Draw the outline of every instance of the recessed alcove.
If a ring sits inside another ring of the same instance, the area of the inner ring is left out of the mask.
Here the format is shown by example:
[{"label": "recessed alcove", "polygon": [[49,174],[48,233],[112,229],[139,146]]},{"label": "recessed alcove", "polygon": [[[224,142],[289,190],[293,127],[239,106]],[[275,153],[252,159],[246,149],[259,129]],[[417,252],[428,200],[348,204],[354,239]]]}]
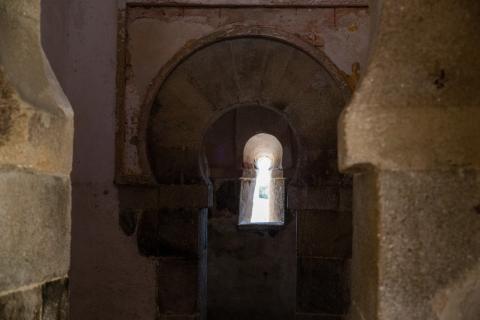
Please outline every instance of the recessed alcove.
[{"label": "recessed alcove", "polygon": [[[172,310],[164,307],[161,313],[191,314],[199,310],[208,320],[279,319],[293,319],[300,314],[344,314],[346,306],[346,261],[350,253],[351,219],[348,208],[340,209],[340,192],[343,199],[351,199],[350,186],[344,185],[336,166],[336,123],[349,94],[348,87],[341,74],[323,53],[288,36],[260,27],[245,34],[243,29],[213,35],[194,45],[195,50],[182,53],[162,70],[150,89],[148,104],[141,108],[138,165],[147,165],[143,171],[155,187],[163,185],[186,195],[177,205],[182,208],[191,204],[187,199],[204,197],[198,216],[198,261],[189,261],[193,265],[198,265],[198,287],[178,287],[178,293],[188,291],[190,296],[198,294],[198,309]],[[182,250],[185,235],[173,232],[169,241],[177,256],[187,258]],[[163,278],[158,287],[178,286],[170,279]],[[314,299],[319,291],[325,299],[319,301]],[[255,198],[261,203],[259,211],[255,208]],[[313,226],[324,231],[312,233]],[[159,206],[168,204],[157,199]],[[166,234],[158,229],[154,234]],[[165,227],[173,230],[173,223]]]},{"label": "recessed alcove", "polygon": [[[207,304],[208,319],[243,319],[247,317],[263,315],[265,319],[282,318],[293,319],[295,310],[296,236],[296,219],[285,210],[285,188],[295,175],[297,164],[298,146],[295,132],[282,112],[265,106],[248,104],[233,107],[215,119],[206,132],[203,142],[203,166],[212,190],[213,202],[208,221],[208,258],[207,277],[208,281]],[[273,296],[267,292],[279,292]],[[246,308],[237,308],[240,304]]]}]

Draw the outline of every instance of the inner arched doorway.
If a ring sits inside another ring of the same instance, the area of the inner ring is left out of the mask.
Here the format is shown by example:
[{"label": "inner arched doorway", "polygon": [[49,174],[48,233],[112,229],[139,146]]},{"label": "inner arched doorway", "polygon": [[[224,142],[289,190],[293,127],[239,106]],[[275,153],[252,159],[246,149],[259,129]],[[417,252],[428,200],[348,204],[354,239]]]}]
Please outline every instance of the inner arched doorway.
[{"label": "inner arched doorway", "polygon": [[[340,194],[345,198],[351,197],[349,181],[339,174],[336,165],[336,123],[349,94],[346,83],[326,57],[320,53],[272,36],[237,35],[213,41],[184,56],[164,77],[155,94],[148,112],[147,141],[147,156],[156,184],[190,186],[209,184],[210,194],[208,222],[199,222],[199,236],[204,242],[198,254],[182,257],[182,250],[169,250],[169,256],[180,256],[193,266],[199,265],[198,279],[200,295],[174,312],[185,314],[197,308],[210,319],[294,319],[298,313],[343,315],[346,309],[348,293],[346,279],[351,248],[351,217],[349,209],[340,203]],[[282,149],[281,171],[286,186],[283,192],[284,221],[277,225],[241,224],[239,218],[240,177],[245,174],[244,151],[248,140],[260,133],[272,135],[280,142]],[[324,232],[313,232],[312,227],[323,228]],[[169,247],[175,247],[175,241],[168,241]]]}]

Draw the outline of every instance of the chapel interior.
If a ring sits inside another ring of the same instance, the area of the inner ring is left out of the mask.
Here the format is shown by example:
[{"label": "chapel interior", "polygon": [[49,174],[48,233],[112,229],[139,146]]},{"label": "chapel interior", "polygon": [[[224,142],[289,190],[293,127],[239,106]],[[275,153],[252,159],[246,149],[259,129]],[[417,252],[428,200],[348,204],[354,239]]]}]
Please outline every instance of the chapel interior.
[{"label": "chapel interior", "polygon": [[480,1],[467,0],[0,0],[0,320],[480,320]]}]

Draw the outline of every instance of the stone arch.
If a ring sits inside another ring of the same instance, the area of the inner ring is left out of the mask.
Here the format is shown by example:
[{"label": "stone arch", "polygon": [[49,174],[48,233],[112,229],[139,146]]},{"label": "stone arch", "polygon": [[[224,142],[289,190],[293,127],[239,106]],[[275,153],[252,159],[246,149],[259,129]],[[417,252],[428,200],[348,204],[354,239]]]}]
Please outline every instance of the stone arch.
[{"label": "stone arch", "polygon": [[[196,183],[200,181],[198,171],[198,156],[201,152],[202,136],[211,120],[226,110],[237,105],[256,104],[275,109],[285,114],[297,131],[301,142],[317,150],[333,144],[325,141],[326,137],[334,138],[336,130],[332,125],[349,97],[349,89],[341,74],[324,54],[305,45],[302,41],[286,35],[263,28],[237,29],[233,28],[213,35],[200,41],[186,53],[180,53],[159,75],[152,86],[143,106],[140,136],[147,133],[147,139],[138,139],[148,141],[149,148],[140,145],[139,150],[145,149],[145,161],[152,164],[153,172],[159,183],[177,183],[181,180],[188,183]],[[182,173],[176,172],[179,164],[172,159],[186,159]],[[154,162],[163,158],[159,155],[171,154],[173,158],[165,158],[163,163]],[[184,129],[183,136],[173,129],[175,127]],[[322,116],[315,117],[315,110],[322,110]],[[175,167],[167,168],[168,164],[175,163]],[[157,172],[159,168],[166,168],[162,173]],[[317,134],[325,139],[316,139]],[[173,176],[167,172],[175,172]],[[279,69],[281,74],[275,74]]]},{"label": "stone arch", "polygon": [[[294,180],[298,170],[299,163],[298,156],[301,152],[301,148],[296,131],[285,114],[281,111],[271,107],[246,104],[233,106],[219,112],[210,120],[205,131],[202,136],[202,148],[199,161],[201,173],[207,184],[210,184],[212,178],[224,178],[241,177],[244,167],[244,150],[243,148],[251,136],[263,132],[274,136],[279,139],[283,148],[282,160],[280,166],[286,170],[286,175],[289,179]],[[235,139],[232,137],[218,141],[215,136],[221,136],[226,137],[222,129],[226,122],[232,122],[234,118],[238,116],[240,112],[240,121],[239,125],[243,126],[248,119],[244,114],[252,114],[257,118],[267,117],[271,120],[269,125],[262,124],[262,121],[255,123],[250,122],[251,126],[245,130],[241,130],[241,134]],[[218,152],[218,148],[224,149],[227,144],[236,146],[235,150],[229,151],[234,155],[234,159],[230,159],[219,166],[231,171],[230,174],[225,174],[225,170],[219,174],[210,171],[219,165]]]},{"label": "stone arch", "polygon": [[243,153],[243,169],[255,169],[255,161],[260,157],[268,157],[272,162],[271,169],[282,169],[283,147],[280,141],[274,136],[270,134],[262,133],[258,133],[250,138],[245,145]]},{"label": "stone arch", "polygon": [[[309,59],[312,63],[317,65],[324,70],[324,74],[329,76],[329,85],[336,88],[334,93],[341,101],[339,105],[343,106],[350,97],[350,90],[345,80],[343,75],[325,54],[297,37],[284,32],[265,27],[247,27],[234,26],[214,33],[207,37],[199,40],[180,51],[159,73],[152,83],[143,103],[140,117],[138,133],[138,149],[141,165],[144,169],[144,172],[151,172],[147,144],[149,133],[149,125],[151,128],[151,116],[154,109],[155,101],[159,94],[165,87],[170,79],[176,76],[179,70],[193,58],[206,51],[223,43],[239,41],[243,39],[253,39],[259,41],[275,43],[289,48],[297,54]],[[241,101],[234,101],[226,102],[222,109],[233,107],[234,105],[250,103],[262,103],[256,99],[245,99]],[[282,103],[275,105],[271,104],[265,107],[271,107],[282,111]],[[216,115],[212,113],[211,119],[219,115],[219,110],[216,110]]]}]

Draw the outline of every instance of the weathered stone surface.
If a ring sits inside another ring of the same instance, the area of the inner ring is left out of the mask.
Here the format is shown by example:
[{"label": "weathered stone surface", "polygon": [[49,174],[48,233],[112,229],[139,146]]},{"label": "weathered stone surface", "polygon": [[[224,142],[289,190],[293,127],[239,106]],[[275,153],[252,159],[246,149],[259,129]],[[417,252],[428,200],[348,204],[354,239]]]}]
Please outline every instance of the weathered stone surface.
[{"label": "weathered stone surface", "polygon": [[476,1],[461,1],[443,0],[432,3],[428,2],[383,0],[377,0],[378,5],[371,10],[375,15],[375,49],[371,50],[370,64],[362,82],[351,103],[342,116],[339,129],[340,141],[340,168],[346,169],[367,164],[386,170],[418,170],[447,169],[453,166],[480,166],[480,132],[477,125],[480,120],[480,97],[478,93],[480,86],[480,66],[476,61],[480,46],[479,21],[480,3]]},{"label": "weathered stone surface", "polygon": [[480,305],[476,302],[480,301],[480,287],[477,282],[480,278],[480,263],[477,267],[465,273],[459,281],[454,282],[446,288],[436,293],[434,299],[433,298],[434,311],[440,320],[446,320],[458,318],[468,320],[477,319],[480,314]]},{"label": "weathered stone surface", "polygon": [[[401,1],[383,0],[374,2],[374,38],[370,65],[354,98],[341,117],[339,128],[340,168],[356,172],[354,194],[354,238],[352,275],[353,285],[352,319],[459,319],[469,319],[468,312],[462,315],[458,310],[473,310],[471,301],[460,293],[468,275],[478,267],[480,226],[475,208],[479,202],[478,171],[480,167],[480,133],[478,129],[480,98],[480,66],[476,61],[480,46],[479,21],[480,3],[473,1]],[[475,296],[479,285],[470,286],[471,296]],[[455,313],[443,312],[452,305],[457,305]],[[462,301],[463,307],[458,309],[458,301]]]},{"label": "weathered stone surface", "polygon": [[[401,319],[406,311],[412,319],[436,319],[447,309],[446,305],[463,303],[463,307],[451,307],[457,310],[476,310],[471,301],[462,291],[461,284],[478,265],[480,246],[480,222],[475,209],[480,200],[478,172],[470,170],[454,170],[435,172],[387,172],[362,174],[355,177],[355,209],[364,214],[354,216],[355,228],[353,266],[353,306],[352,313],[355,319],[366,317],[376,319]],[[479,287],[475,284],[468,286],[470,294],[475,294]],[[469,319],[466,312],[462,319]],[[457,319],[448,317],[443,319]]]},{"label": "weathered stone surface", "polygon": [[66,275],[69,269],[70,251],[70,185],[67,179],[14,170],[4,169],[0,171],[0,271],[0,291],[11,290],[17,287],[45,281],[49,279]]},{"label": "weathered stone surface", "polygon": [[30,320],[57,319],[56,315],[50,315],[49,307],[43,310],[41,284],[55,278],[63,277],[68,273],[70,256],[70,181],[68,176],[71,172],[73,136],[73,114],[70,106],[55,78],[42,49],[40,31],[40,2],[28,0],[14,1],[6,0],[0,2],[0,274],[0,318]]},{"label": "weathered stone surface", "polygon": [[43,53],[40,42],[39,3],[34,1],[8,1],[0,3],[0,75],[0,158],[0,165],[14,165],[35,169],[41,171],[60,174],[70,174],[72,159],[73,123],[73,115],[69,104],[57,82]]},{"label": "weathered stone surface", "polygon": [[160,314],[177,315],[197,315],[198,291],[198,260],[194,259],[162,259],[157,262],[157,268],[158,276],[157,280],[158,290],[158,306]]},{"label": "weathered stone surface", "polygon": [[[379,224],[380,234],[379,256],[382,262],[379,277],[379,314],[382,319],[401,319],[401,315],[407,313],[412,320],[437,319],[436,313],[441,310],[432,299],[439,291],[449,287],[454,282],[462,282],[464,277],[479,266],[480,252],[480,219],[475,209],[480,203],[480,173],[470,170],[453,170],[448,172],[417,172],[413,173],[393,172],[383,172],[378,176],[377,185],[381,203]],[[470,288],[472,294],[480,289],[480,282]],[[465,309],[470,308],[469,303],[477,304],[465,298]],[[455,299],[453,294],[447,301]]]},{"label": "weathered stone surface", "polygon": [[314,257],[322,257],[347,258],[351,256],[352,244],[352,217],[351,212],[319,211],[297,211],[297,251],[299,256]]},{"label": "weathered stone surface", "polygon": [[19,93],[20,97],[29,104],[40,110],[56,113],[64,113],[72,117],[71,108],[56,80],[45,57],[41,46],[40,23],[40,2],[33,0],[16,1],[12,0],[6,0],[0,3],[0,43],[2,49],[0,53],[0,63],[16,91]]},{"label": "weathered stone surface", "polygon": [[42,320],[69,320],[69,282],[67,277],[63,279],[57,280],[51,282],[45,283],[42,287]]},{"label": "weathered stone surface", "polygon": [[[71,116],[51,114],[47,112],[36,110],[30,106],[26,106],[24,102],[18,102],[17,106],[11,104],[9,108],[2,107],[0,118],[0,165],[13,165],[21,167],[25,167],[47,173],[68,175],[71,169],[72,157],[73,127],[73,120]],[[4,90],[2,80],[0,79],[0,90]],[[0,68],[0,78],[2,77]]]},{"label": "weathered stone surface", "polygon": [[137,232],[137,242],[140,253],[146,256],[164,257],[168,256],[177,257],[196,257],[198,254],[198,241],[199,219],[200,211],[195,209],[190,210],[186,209],[161,209],[159,210],[148,210],[143,212],[141,216]]},{"label": "weathered stone surface", "polygon": [[42,302],[41,287],[35,287],[33,288],[25,289],[12,293],[0,296],[0,319],[11,320],[42,320]]},{"label": "weathered stone surface", "polygon": [[341,315],[345,313],[347,308],[347,304],[346,285],[348,280],[346,277],[345,261],[336,259],[310,258],[298,258],[297,283],[297,312],[306,313],[333,314]]}]

